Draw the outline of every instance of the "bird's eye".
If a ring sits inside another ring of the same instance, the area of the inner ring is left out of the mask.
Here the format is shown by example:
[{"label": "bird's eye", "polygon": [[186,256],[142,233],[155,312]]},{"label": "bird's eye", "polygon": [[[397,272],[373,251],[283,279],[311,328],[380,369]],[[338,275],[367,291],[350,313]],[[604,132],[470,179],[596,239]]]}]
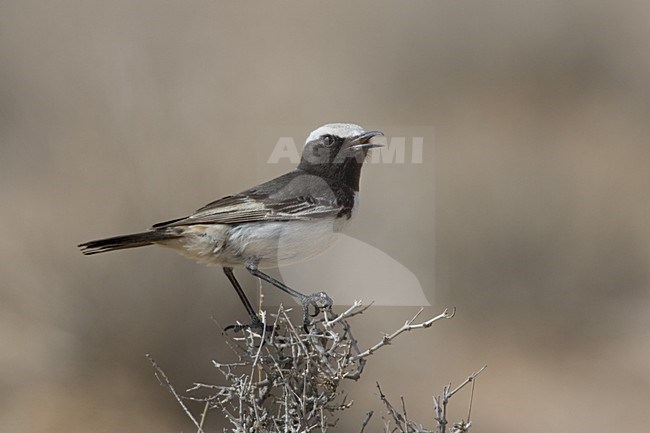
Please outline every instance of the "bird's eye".
[{"label": "bird's eye", "polygon": [[334,143],[334,137],[333,137],[330,135],[324,135],[322,138],[322,142],[324,146],[329,147],[331,147]]}]

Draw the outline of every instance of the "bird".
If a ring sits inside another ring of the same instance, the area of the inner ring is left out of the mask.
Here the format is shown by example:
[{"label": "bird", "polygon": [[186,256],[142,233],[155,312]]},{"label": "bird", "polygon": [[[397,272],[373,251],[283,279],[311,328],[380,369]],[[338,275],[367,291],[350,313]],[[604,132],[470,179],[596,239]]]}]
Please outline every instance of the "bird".
[{"label": "bird", "polygon": [[332,307],[332,299],[324,292],[306,295],[273,278],[262,270],[308,260],[329,249],[358,211],[360,174],[369,150],[382,145],[371,142],[372,137],[383,136],[383,132],[375,130],[367,131],[358,125],[349,123],[334,123],[321,126],[310,133],[306,140],[298,166],[292,171],[243,191],[216,200],[200,208],[188,216],[158,223],[141,232],[89,241],[78,245],[83,254],[89,255],[153,245],[171,248],[182,255],[201,263],[220,266],[242,302],[252,322],[245,325],[231,325],[227,329],[259,328],[265,326],[242,289],[234,273],[234,268],[244,268],[252,275],[286,292],[298,301],[303,309],[305,326],[309,323],[308,316],[309,306],[313,306],[317,313],[323,308]]}]

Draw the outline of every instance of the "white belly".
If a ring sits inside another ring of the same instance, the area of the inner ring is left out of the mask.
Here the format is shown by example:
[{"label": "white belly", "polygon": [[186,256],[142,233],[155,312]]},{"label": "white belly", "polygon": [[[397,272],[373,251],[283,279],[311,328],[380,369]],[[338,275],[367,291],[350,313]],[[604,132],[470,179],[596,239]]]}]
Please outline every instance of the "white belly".
[{"label": "white belly", "polygon": [[246,259],[259,260],[258,266],[262,268],[294,263],[310,259],[330,248],[338,238],[339,234],[333,220],[319,221],[266,222],[259,225],[250,224],[242,225],[231,230],[229,241],[236,247],[243,247],[238,251],[234,251],[236,257],[242,257]]},{"label": "white belly", "polygon": [[240,224],[235,226],[223,225],[205,225],[189,226],[185,229],[181,238],[165,242],[163,246],[171,247],[183,255],[205,264],[227,266],[242,266],[251,261],[257,262],[259,268],[272,268],[282,265],[300,262],[311,258],[329,249],[337,240],[340,232],[348,222],[347,218],[300,221],[276,222],[270,221]]}]

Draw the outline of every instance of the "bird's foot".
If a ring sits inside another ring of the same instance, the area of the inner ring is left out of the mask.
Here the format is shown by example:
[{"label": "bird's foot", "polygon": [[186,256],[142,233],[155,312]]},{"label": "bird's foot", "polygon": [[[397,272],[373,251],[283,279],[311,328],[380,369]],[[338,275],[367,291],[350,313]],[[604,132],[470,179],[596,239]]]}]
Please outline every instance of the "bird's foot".
[{"label": "bird's foot", "polygon": [[250,330],[255,331],[261,335],[266,333],[266,335],[270,335],[274,330],[274,325],[265,325],[263,321],[257,316],[248,324],[236,324],[230,325],[224,328],[224,333],[232,332],[237,333],[246,330]]},{"label": "bird's foot", "polygon": [[[313,294],[303,296],[300,300],[303,310],[303,329],[308,332],[308,327],[310,324],[309,317],[316,317],[323,310],[329,310],[333,304],[332,298],[324,292],[318,292]],[[309,314],[309,306],[314,306],[314,314]]]}]

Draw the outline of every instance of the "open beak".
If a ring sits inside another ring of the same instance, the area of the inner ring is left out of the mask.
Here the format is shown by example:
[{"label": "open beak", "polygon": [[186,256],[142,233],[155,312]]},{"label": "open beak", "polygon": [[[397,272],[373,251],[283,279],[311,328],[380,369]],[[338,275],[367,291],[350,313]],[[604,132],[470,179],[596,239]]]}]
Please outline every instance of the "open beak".
[{"label": "open beak", "polygon": [[373,137],[378,136],[383,136],[384,134],[380,131],[368,131],[352,139],[350,144],[352,145],[349,147],[356,151],[357,150],[367,149],[379,147],[384,146],[381,144],[371,143],[369,142]]}]

